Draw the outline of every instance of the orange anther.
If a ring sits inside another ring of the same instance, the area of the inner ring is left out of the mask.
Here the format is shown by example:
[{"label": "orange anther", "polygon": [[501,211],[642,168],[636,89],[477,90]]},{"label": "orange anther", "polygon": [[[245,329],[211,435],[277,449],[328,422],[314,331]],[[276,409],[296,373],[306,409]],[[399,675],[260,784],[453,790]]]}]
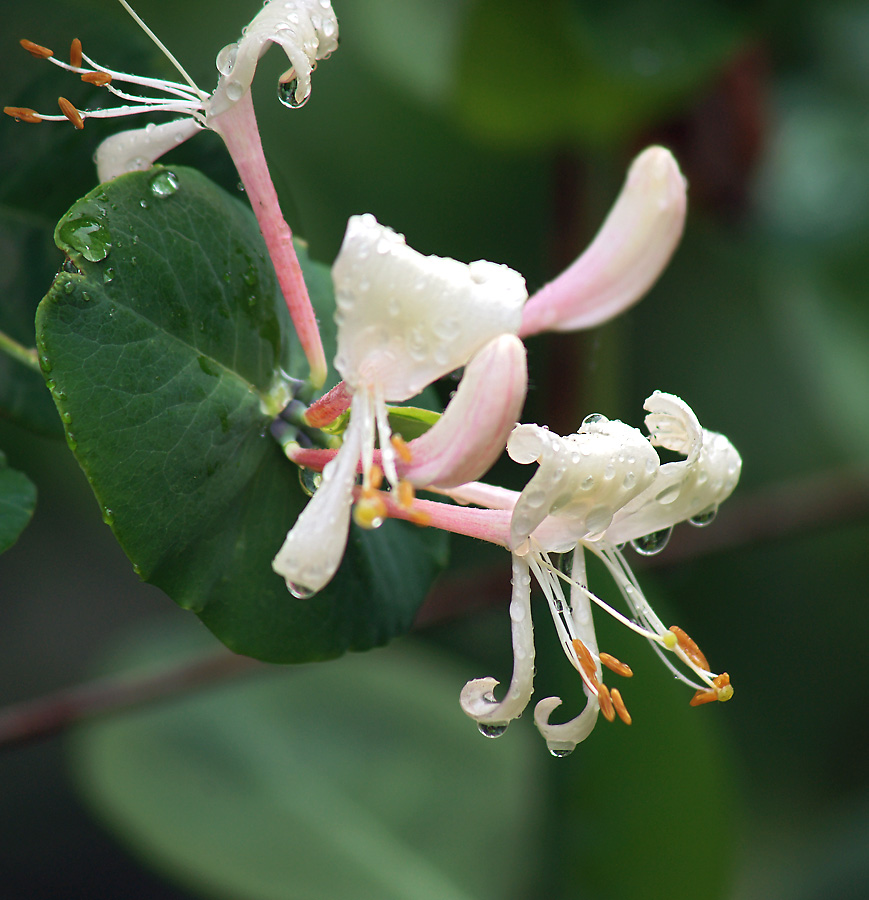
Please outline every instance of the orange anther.
[{"label": "orange anther", "polygon": [[393,447],[398,456],[404,463],[409,464],[412,459],[412,452],[409,447],[409,446],[400,435],[393,434],[390,440]]},{"label": "orange anther", "polygon": [[13,107],[8,106],[3,108],[4,113],[15,118],[16,120],[28,123],[38,123],[44,120],[37,114],[35,110],[29,108]]},{"label": "orange anther", "polygon": [[63,97],[58,97],[58,103],[59,107],[64,116],[79,130],[84,129],[84,120],[82,116],[69,100]]},{"label": "orange anther", "polygon": [[36,58],[49,58],[53,56],[53,51],[45,47],[25,39],[21,39],[19,42],[21,46]]},{"label": "orange anther", "polygon": [[82,46],[81,42],[78,38],[74,38],[71,43],[70,52],[70,65],[75,68],[80,68],[82,64]]},{"label": "orange anther", "polygon": [[415,493],[413,485],[407,481],[403,480],[399,482],[398,489],[398,500],[399,504],[402,508],[407,509],[411,507],[415,498]]},{"label": "orange anther", "polygon": [[598,700],[601,711],[606,719],[611,722],[615,721],[616,713],[609,690],[604,683],[599,683],[597,687],[598,693]]},{"label": "orange anther", "polygon": [[673,625],[668,629],[675,634],[679,645],[687,657],[700,668],[708,672],[710,669],[708,661],[694,640],[682,629],[678,626]]},{"label": "orange anther", "polygon": [[99,71],[95,72],[89,72],[81,75],[81,81],[100,87],[110,84],[112,80],[112,76],[104,72]]},{"label": "orange anther", "polygon": [[633,673],[630,667],[613,656],[607,653],[599,653],[599,659],[602,664],[614,672],[624,677],[632,677]]},{"label": "orange anther", "polygon": [[627,710],[619,690],[614,687],[611,691],[611,700],[619,717],[625,724],[630,725],[632,721],[631,717]]},{"label": "orange anther", "polygon": [[572,644],[582,668],[585,673],[592,682],[597,682],[597,668],[590,652],[584,643],[578,639],[573,639]]},{"label": "orange anther", "polygon": [[371,490],[378,490],[383,481],[383,471],[378,465],[374,465],[369,469],[368,476],[368,485]]}]

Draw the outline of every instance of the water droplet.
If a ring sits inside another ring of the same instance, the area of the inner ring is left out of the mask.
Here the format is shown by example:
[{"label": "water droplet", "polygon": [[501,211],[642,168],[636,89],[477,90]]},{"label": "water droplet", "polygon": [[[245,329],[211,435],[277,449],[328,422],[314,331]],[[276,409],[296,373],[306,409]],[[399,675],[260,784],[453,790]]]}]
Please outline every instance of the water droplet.
[{"label": "water droplet", "polygon": [[72,294],[75,289],[75,284],[72,282],[66,282],[63,286],[63,290],[65,294]]},{"label": "water droplet", "polygon": [[217,365],[214,361],[203,355],[198,355],[198,363],[202,371],[206,374],[212,376],[218,376],[220,373]]},{"label": "water droplet", "polygon": [[242,83],[238,81],[229,81],[226,86],[226,94],[230,102],[234,103],[240,100],[244,93],[245,89]]},{"label": "water droplet", "polygon": [[229,75],[235,65],[238,52],[238,43],[231,43],[222,48],[218,53],[215,61],[216,67],[221,75]]},{"label": "water droplet", "polygon": [[175,194],[179,187],[180,181],[173,171],[162,169],[153,176],[150,181],[150,190],[153,195],[159,198],[164,198]]},{"label": "water droplet", "polygon": [[299,480],[303,491],[308,497],[312,497],[313,495],[320,486],[322,482],[322,473],[306,468],[299,468]]},{"label": "water droplet", "polygon": [[113,279],[115,275],[115,269],[112,267],[107,267],[104,272],[103,276],[103,280],[106,284],[110,283]]},{"label": "water droplet", "polygon": [[[149,207],[148,201],[145,199],[141,199],[139,202],[140,207],[144,209],[148,209]],[[137,237],[134,237],[134,244],[137,240]]]},{"label": "water droplet", "polygon": [[582,490],[586,491],[591,490],[594,486],[595,481],[593,476],[589,474],[584,480],[581,486]]},{"label": "water droplet", "polygon": [[522,603],[514,600],[510,603],[509,611],[511,619],[515,622],[522,622],[526,616],[526,609]]},{"label": "water droplet", "polygon": [[132,567],[134,572],[137,576],[142,577],[142,572],[141,568],[138,564],[134,563]]},{"label": "water droplet", "polygon": [[[60,240],[92,262],[98,262],[106,258],[111,248],[111,236],[107,227],[97,219],[91,216],[82,214],[66,220],[59,228],[58,235]],[[74,272],[78,270],[73,266]]]},{"label": "water droplet", "polygon": [[41,355],[39,359],[39,363],[41,368],[43,372],[49,372],[52,370],[53,366],[51,359],[46,355]]},{"label": "water droplet", "polygon": [[294,109],[300,108],[306,103],[310,96],[310,84],[306,93],[300,97],[297,96],[298,82],[298,78],[294,77],[287,81],[278,83],[278,98],[282,104],[289,108]]},{"label": "water droplet", "polygon": [[582,421],[581,425],[584,426],[604,421],[606,421],[606,417],[601,414],[594,413],[585,417]]},{"label": "water droplet", "polygon": [[629,489],[633,487],[636,482],[636,476],[634,472],[628,472],[625,476],[623,482],[623,486],[625,489]]},{"label": "water droplet", "polygon": [[662,490],[655,498],[658,503],[665,505],[674,502],[677,498],[681,490],[681,484],[677,482]]},{"label": "water droplet", "polygon": [[696,527],[704,527],[712,523],[712,522],[716,517],[718,510],[718,506],[713,506],[708,509],[696,515],[689,518],[688,522]]},{"label": "water droplet", "polygon": [[551,755],[556,758],[563,758],[568,756],[575,750],[575,745],[555,743],[554,742],[547,745]]},{"label": "water droplet", "polygon": [[673,530],[672,526],[667,528],[651,533],[639,538],[635,539],[630,542],[635,551],[642,555],[649,556],[654,555],[662,551],[666,546],[669,540]]},{"label": "water droplet", "polygon": [[103,507],[102,512],[102,517],[105,524],[111,526],[114,521],[114,515],[113,510],[107,507]]},{"label": "water droplet", "polygon": [[81,274],[80,270],[76,267],[72,260],[68,257],[66,257],[62,265],[62,270],[68,273],[73,274]]},{"label": "water droplet", "polygon": [[61,415],[61,418],[65,425],[71,424],[72,420],[72,416],[68,411],[64,411]]},{"label": "water droplet", "polygon": [[289,592],[298,599],[304,600],[314,596],[316,592],[315,590],[303,585],[295,583],[289,583],[288,586]]},{"label": "water droplet", "polygon": [[509,723],[497,724],[478,722],[478,729],[483,736],[494,739],[503,735],[506,731]]}]

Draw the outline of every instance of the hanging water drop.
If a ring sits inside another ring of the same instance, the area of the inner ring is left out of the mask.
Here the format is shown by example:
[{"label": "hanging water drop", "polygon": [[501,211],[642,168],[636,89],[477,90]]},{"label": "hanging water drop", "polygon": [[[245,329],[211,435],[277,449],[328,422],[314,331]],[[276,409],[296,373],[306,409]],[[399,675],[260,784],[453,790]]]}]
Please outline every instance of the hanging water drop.
[{"label": "hanging water drop", "polygon": [[601,414],[594,413],[585,417],[582,421],[581,426],[585,426],[601,422],[606,421],[606,417]]},{"label": "hanging water drop", "polygon": [[575,745],[558,743],[553,742],[547,745],[551,755],[556,758],[564,758],[570,755],[575,750]]},{"label": "hanging water drop", "polygon": [[288,583],[288,589],[291,594],[298,599],[304,600],[310,598],[316,594],[316,590],[300,584],[294,583]]},{"label": "hanging water drop", "polygon": [[322,482],[322,473],[304,467],[299,469],[299,480],[303,491],[308,497],[312,497],[316,491],[320,486]]},{"label": "hanging water drop", "polygon": [[293,77],[288,81],[279,81],[278,86],[278,98],[282,104],[289,108],[294,109],[302,107],[308,100],[311,92],[309,84],[306,92],[300,97],[297,96],[297,91],[299,84],[297,77]]},{"label": "hanging water drop", "polygon": [[478,722],[478,729],[483,736],[494,739],[503,735],[506,731],[509,723],[497,724]]},{"label": "hanging water drop", "polygon": [[718,510],[718,506],[713,506],[696,515],[689,518],[689,523],[696,527],[704,527],[712,523],[712,522],[716,517]]},{"label": "hanging water drop", "polygon": [[149,187],[152,194],[159,198],[165,198],[175,194],[179,187],[179,180],[175,173],[167,169],[161,169],[151,178]]},{"label": "hanging water drop", "polygon": [[667,528],[654,532],[633,540],[630,542],[635,551],[642,555],[649,556],[654,555],[662,551],[666,546],[669,540],[673,530],[672,526]]}]

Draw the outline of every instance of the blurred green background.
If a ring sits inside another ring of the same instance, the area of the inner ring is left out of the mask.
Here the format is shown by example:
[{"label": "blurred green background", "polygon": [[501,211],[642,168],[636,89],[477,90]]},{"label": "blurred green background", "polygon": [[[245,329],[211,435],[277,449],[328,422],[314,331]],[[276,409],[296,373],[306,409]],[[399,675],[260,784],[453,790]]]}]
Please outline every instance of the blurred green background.
[{"label": "blurred green background", "polygon": [[[422,252],[507,263],[524,274],[532,291],[559,272],[593,236],[636,153],[651,141],[671,147],[689,180],[689,217],[684,242],[654,291],[628,315],[594,332],[531,340],[531,386],[525,417],[566,434],[593,410],[640,425],[642,400],[656,388],[681,395],[707,427],[725,432],[744,455],[743,483],[708,530],[677,529],[667,551],[636,570],[663,618],[683,625],[737,688],[733,703],[688,709],[688,695],[631,636],[600,622],[601,644],[633,665],[632,728],[605,723],[567,760],[550,759],[527,714],[498,741],[485,741],[458,708],[458,690],[472,676],[510,677],[507,555],[456,541],[453,569],[440,581],[414,635],[385,650],[311,668],[270,672],[30,746],[6,750],[0,758],[0,894],[5,898],[430,898],[726,898],[730,900],[855,900],[869,895],[866,698],[853,687],[865,678],[869,408],[869,8],[865,3],[679,2],[673,0],[336,0],[342,47],[318,69],[309,105],[291,112],[277,102],[274,83],[286,64],[274,49],[261,63],[254,96],[267,155],[288,219],[319,260],[333,259],[349,214],[371,211]],[[5,704],[31,698],[120,666],[142,666],[215,645],[198,623],[136,577],[103,523],[83,477],[53,426],[53,411],[36,379],[24,397],[37,436],[12,421],[0,421],[0,447],[40,488],[37,515],[16,546],[0,558],[0,694]],[[30,345],[33,311],[61,262],[51,240],[52,224],[96,181],[90,155],[117,123],[34,127],[0,122],[0,327]],[[167,65],[115,2],[54,0],[5,13],[0,71],[4,103],[52,110],[59,93],[82,105],[98,101],[72,78],[27,56],[14,42],[23,36],[60,51],[74,35],[103,64],[172,77]],[[214,55],[259,8],[242,0],[142,0],[136,8],[206,89],[215,81]],[[538,697],[558,694],[575,714],[579,693],[538,602]],[[218,138],[204,133],[166,159],[198,166],[231,191],[238,181]],[[518,474],[500,463],[496,476],[511,484]]]}]

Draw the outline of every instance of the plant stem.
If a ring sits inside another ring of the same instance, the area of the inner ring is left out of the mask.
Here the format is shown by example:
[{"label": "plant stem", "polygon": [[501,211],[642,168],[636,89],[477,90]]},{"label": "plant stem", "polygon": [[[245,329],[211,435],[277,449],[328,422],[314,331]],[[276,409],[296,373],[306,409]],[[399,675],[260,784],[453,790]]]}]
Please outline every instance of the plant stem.
[{"label": "plant stem", "polygon": [[39,366],[37,352],[35,348],[28,348],[18,342],[5,333],[0,330],[0,350],[30,368],[38,372],[41,371]]},{"label": "plant stem", "polygon": [[266,667],[252,658],[232,654],[222,649],[217,652],[186,659],[156,671],[113,676],[10,706],[0,711],[0,747],[15,746],[57,734],[69,726],[103,714],[114,713],[150,702],[190,692],[241,674]]}]

